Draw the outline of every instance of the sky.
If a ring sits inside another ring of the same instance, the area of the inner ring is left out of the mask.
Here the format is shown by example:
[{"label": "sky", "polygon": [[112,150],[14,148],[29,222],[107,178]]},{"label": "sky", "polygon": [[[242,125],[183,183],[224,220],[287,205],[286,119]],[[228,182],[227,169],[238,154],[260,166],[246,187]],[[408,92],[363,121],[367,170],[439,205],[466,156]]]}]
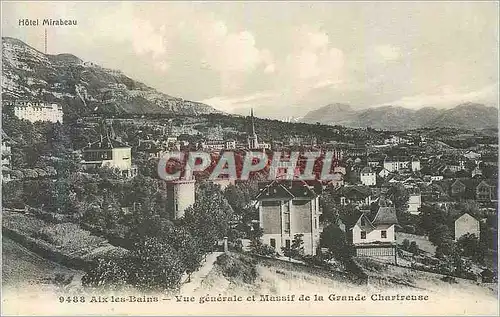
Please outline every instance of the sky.
[{"label": "sky", "polygon": [[44,26],[19,26],[19,19],[61,19],[77,20],[77,26],[47,27],[47,54],[70,53],[108,68],[120,70],[130,77],[169,95],[203,102],[228,113],[248,114],[253,106],[256,116],[277,118],[302,117],[309,111],[331,103],[346,103],[357,109],[389,105],[401,106],[415,109],[426,106],[446,108],[468,101],[498,106],[499,77],[498,68],[499,43],[498,2],[201,2],[8,2],[2,1],[2,36],[15,37],[40,50],[44,50]]}]

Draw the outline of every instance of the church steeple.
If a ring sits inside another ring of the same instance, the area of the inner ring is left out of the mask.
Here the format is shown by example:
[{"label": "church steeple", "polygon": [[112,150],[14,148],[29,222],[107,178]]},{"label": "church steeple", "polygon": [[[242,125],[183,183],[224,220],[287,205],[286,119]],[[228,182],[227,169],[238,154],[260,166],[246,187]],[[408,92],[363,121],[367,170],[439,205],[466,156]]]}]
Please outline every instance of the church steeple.
[{"label": "church steeple", "polygon": [[254,118],[253,108],[251,108],[251,130],[249,134],[247,139],[248,141],[248,145],[249,149],[257,149],[258,147],[258,142],[257,135],[255,131]]}]

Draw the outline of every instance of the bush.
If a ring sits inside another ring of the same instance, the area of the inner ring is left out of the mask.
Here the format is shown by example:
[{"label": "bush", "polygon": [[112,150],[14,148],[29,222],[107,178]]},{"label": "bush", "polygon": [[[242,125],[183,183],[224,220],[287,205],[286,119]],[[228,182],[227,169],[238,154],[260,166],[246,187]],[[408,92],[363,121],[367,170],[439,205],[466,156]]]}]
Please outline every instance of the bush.
[{"label": "bush", "polygon": [[230,253],[224,253],[217,258],[216,263],[222,270],[223,276],[237,279],[249,284],[255,282],[257,275],[256,264],[256,260],[242,254]]},{"label": "bush", "polygon": [[303,257],[303,261],[309,265],[313,266],[324,267],[328,267],[329,265],[326,261],[328,260],[326,256],[319,254],[315,255],[307,255]]},{"label": "bush", "polygon": [[410,243],[408,239],[404,239],[402,243],[402,247],[401,248],[406,251],[408,251],[410,246]]},{"label": "bush", "polygon": [[418,254],[419,250],[419,248],[416,242],[414,241],[412,241],[408,249],[408,251],[414,254]]},{"label": "bush", "polygon": [[368,258],[361,258],[357,259],[357,261],[361,266],[370,271],[373,271],[378,272],[383,271],[387,269],[387,264],[380,263]]},{"label": "bush", "polygon": [[276,253],[275,249],[268,245],[263,244],[260,240],[252,240],[250,243],[250,252],[258,255],[272,257],[276,257],[277,253]]},{"label": "bush", "polygon": [[289,248],[285,247],[282,247],[283,254],[287,257],[293,258],[299,260],[303,259],[304,253],[303,238],[303,234],[295,234],[294,238],[290,247]]},{"label": "bush", "polygon": [[449,276],[445,276],[441,278],[442,281],[452,284],[457,284],[457,282],[456,278]]},{"label": "bush", "polygon": [[128,274],[125,268],[127,266],[124,260],[120,261],[110,260],[104,260],[100,259],[90,267],[82,278],[82,285],[90,287],[111,287],[113,288],[125,285],[128,280]]},{"label": "bush", "polygon": [[71,283],[74,277],[74,275],[70,275],[66,276],[65,274],[57,273],[52,280],[52,282],[56,285],[61,286],[65,286]]},{"label": "bush", "polygon": [[228,244],[229,251],[230,250],[238,252],[242,252],[243,248],[242,240],[241,239],[237,239],[237,240],[233,242],[229,241]]}]

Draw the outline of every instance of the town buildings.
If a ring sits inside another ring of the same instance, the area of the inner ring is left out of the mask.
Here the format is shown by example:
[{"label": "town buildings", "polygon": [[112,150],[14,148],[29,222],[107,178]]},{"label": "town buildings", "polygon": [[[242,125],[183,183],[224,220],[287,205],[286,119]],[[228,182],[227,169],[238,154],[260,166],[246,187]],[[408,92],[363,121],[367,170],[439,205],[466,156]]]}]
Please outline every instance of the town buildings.
[{"label": "town buildings", "polygon": [[55,104],[49,104],[41,102],[18,102],[13,105],[14,109],[14,115],[20,119],[25,119],[31,122],[41,121],[58,122],[63,123],[63,111],[62,106]]},{"label": "town buildings", "polygon": [[81,150],[82,154],[82,164],[84,169],[104,167],[108,167],[113,169],[117,169],[123,177],[133,177],[137,175],[137,167],[132,164],[132,155],[130,146],[113,137],[106,133],[105,135],[101,134],[100,139],[94,142],[89,144]]},{"label": "town buildings", "polygon": [[364,212],[360,217],[352,229],[353,244],[366,244],[378,242],[394,244],[395,242],[395,227],[398,223],[396,215],[396,209],[392,206],[380,206],[374,218],[370,219]]},{"label": "town buildings", "polygon": [[1,156],[2,163],[1,167],[2,167],[1,175],[2,179],[2,182],[7,182],[11,180],[12,161],[11,160],[12,155],[11,148],[11,144],[10,140],[7,136],[2,130]]},{"label": "town buildings", "polygon": [[356,256],[362,256],[387,257],[392,261],[393,257],[396,261],[396,226],[398,225],[398,221],[395,208],[392,206],[387,206],[385,203],[381,203],[375,216],[371,219],[366,213],[362,213],[358,220],[352,228],[352,241],[356,250]]},{"label": "town buildings", "polygon": [[368,186],[372,186],[376,185],[377,181],[376,175],[377,175],[374,170],[370,167],[366,167],[362,169],[360,173],[360,179],[362,184]]},{"label": "town buildings", "polygon": [[419,209],[420,209],[422,202],[421,192],[419,188],[418,187],[414,187],[410,189],[410,190],[408,202],[408,207],[407,212],[417,215],[420,213]]},{"label": "town buildings", "polygon": [[274,181],[263,187],[256,198],[259,212],[259,221],[260,225],[263,230],[262,242],[274,248],[278,253],[282,253],[282,248],[289,248],[296,234],[303,234],[304,252],[307,255],[315,255],[319,244],[320,231],[319,220],[320,213],[319,200],[319,195],[313,187],[302,181],[288,181]]},{"label": "town buildings", "polygon": [[392,157],[386,156],[383,163],[384,168],[388,170],[389,172],[393,172],[402,170],[419,171],[421,170],[420,161],[418,158],[414,157],[410,158],[411,157]]},{"label": "town buildings", "polygon": [[236,141],[232,139],[225,140],[221,139],[208,139],[200,144],[202,150],[207,151],[212,151],[231,150],[236,149]]},{"label": "town buildings", "polygon": [[483,180],[477,185],[476,190],[476,200],[479,202],[490,202],[497,201],[498,194],[497,189],[497,185],[496,181],[490,180]]}]

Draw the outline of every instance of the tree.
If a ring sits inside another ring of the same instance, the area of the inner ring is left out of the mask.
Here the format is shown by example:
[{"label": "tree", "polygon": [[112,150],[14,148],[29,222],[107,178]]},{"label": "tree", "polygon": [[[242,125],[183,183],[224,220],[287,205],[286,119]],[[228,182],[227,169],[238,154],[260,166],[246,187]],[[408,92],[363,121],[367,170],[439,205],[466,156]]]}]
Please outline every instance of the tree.
[{"label": "tree", "polygon": [[462,256],[472,258],[476,262],[480,263],[484,263],[484,258],[487,252],[486,248],[484,244],[480,243],[479,239],[473,234],[466,234],[459,238],[460,239],[456,242],[456,246],[458,253]]},{"label": "tree", "polygon": [[320,205],[322,208],[322,220],[327,223],[336,223],[338,219],[338,214],[339,212],[338,207],[340,206],[335,200],[335,195],[331,191],[327,191],[322,195],[320,197]]},{"label": "tree", "polygon": [[455,268],[454,273],[454,274],[458,276],[462,276],[466,277],[470,272],[471,274],[471,266],[469,262],[461,257],[458,253],[455,252],[452,257],[453,264]]},{"label": "tree", "polygon": [[2,202],[5,207],[14,208],[24,208],[25,204],[22,181],[17,180],[13,180],[9,182],[3,182],[2,187]]},{"label": "tree", "polygon": [[171,226],[163,238],[166,243],[171,245],[177,252],[185,268],[187,273],[190,274],[195,271],[200,267],[202,259],[204,255],[202,248],[200,248],[200,243],[201,241],[197,238],[183,226],[178,225],[176,226]]},{"label": "tree", "polygon": [[403,185],[398,183],[390,187],[387,194],[393,203],[399,218],[399,215],[405,214],[408,209],[409,192],[408,191]]},{"label": "tree", "polygon": [[251,202],[258,194],[258,183],[251,181],[244,182],[240,182],[235,185],[228,185],[224,191],[224,195],[228,202],[236,213],[241,213]]},{"label": "tree", "polygon": [[449,228],[444,224],[438,224],[436,227],[429,232],[429,241],[433,243],[434,245],[439,246],[447,239],[451,239],[451,236]]},{"label": "tree", "polygon": [[258,219],[258,211],[255,207],[251,205],[252,200],[255,198],[258,192],[258,186],[256,182],[250,181],[241,182],[236,185],[229,185],[224,191],[224,196],[234,212],[233,215],[233,222],[235,225],[232,229],[229,238],[233,240],[239,238],[244,238],[249,236],[252,228],[252,222],[254,219]]},{"label": "tree", "polygon": [[186,211],[181,223],[186,226],[190,232],[195,233],[201,240],[203,250],[207,252],[212,251],[216,242],[224,237],[228,236],[230,225],[232,218],[232,210],[220,190],[220,187],[210,182],[201,182],[198,186],[196,192],[196,202],[190,207]]},{"label": "tree", "polygon": [[440,225],[446,225],[446,216],[444,211],[435,206],[424,205],[420,208],[420,212],[418,224],[419,226],[424,232],[429,234],[434,231]]},{"label": "tree", "polygon": [[180,284],[180,279],[186,268],[181,258],[176,250],[171,246],[156,238],[147,238],[137,242],[130,258],[130,268],[129,283],[140,289],[153,290],[158,290],[177,289]]},{"label": "tree", "polygon": [[408,251],[410,246],[410,241],[408,239],[404,239],[402,243],[402,249],[406,251]]},{"label": "tree", "polygon": [[350,249],[346,239],[345,233],[335,224],[330,224],[325,228],[321,234],[320,239],[320,243],[322,247],[328,248],[332,255],[339,260],[343,260],[347,259],[350,255]]},{"label": "tree", "polygon": [[136,242],[131,252],[127,255],[120,259],[100,259],[87,270],[82,280],[82,285],[95,286],[115,287],[127,284],[143,290],[176,290],[180,285],[180,279],[186,268],[177,251],[163,241],[157,238],[146,238]]},{"label": "tree", "polygon": [[304,248],[303,243],[304,245],[303,238],[303,234],[295,234],[291,244],[289,248],[285,247],[282,247],[282,250],[285,256],[288,257],[296,259],[302,259],[304,255]]},{"label": "tree", "polygon": [[435,254],[437,258],[443,259],[452,255],[456,253],[455,249],[455,245],[452,239],[445,239],[437,246]]},{"label": "tree", "polygon": [[419,250],[419,248],[416,242],[414,241],[413,240],[409,246],[408,251],[414,254],[418,254]]}]

